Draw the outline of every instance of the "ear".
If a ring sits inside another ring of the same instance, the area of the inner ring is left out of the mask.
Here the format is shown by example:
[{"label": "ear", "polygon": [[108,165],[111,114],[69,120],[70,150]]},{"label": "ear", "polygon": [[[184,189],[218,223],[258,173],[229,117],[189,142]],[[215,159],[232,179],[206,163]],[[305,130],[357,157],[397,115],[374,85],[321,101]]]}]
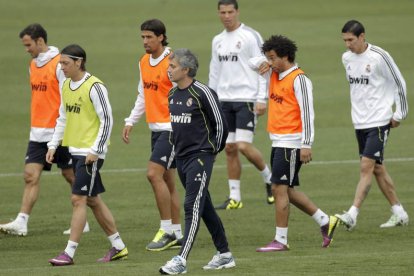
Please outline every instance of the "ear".
[{"label": "ear", "polygon": [[36,39],[36,44],[40,45],[41,46],[47,45],[46,44],[43,38],[41,37],[40,37]]}]

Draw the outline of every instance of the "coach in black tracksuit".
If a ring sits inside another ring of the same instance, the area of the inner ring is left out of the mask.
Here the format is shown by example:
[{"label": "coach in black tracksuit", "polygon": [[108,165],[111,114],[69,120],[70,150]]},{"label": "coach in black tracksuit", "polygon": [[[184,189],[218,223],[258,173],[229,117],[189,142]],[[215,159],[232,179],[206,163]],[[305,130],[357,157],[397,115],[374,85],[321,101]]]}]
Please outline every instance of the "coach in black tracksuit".
[{"label": "coach in black tracksuit", "polygon": [[[224,268],[233,267],[235,264],[228,247],[228,243],[222,223],[213,206],[208,187],[216,155],[224,149],[228,131],[225,119],[215,92],[207,86],[194,79],[198,65],[196,57],[187,49],[177,49],[171,56],[168,71],[171,80],[178,85],[170,90],[168,98],[172,129],[172,135],[178,174],[186,192],[184,205],[185,215],[185,230],[183,243],[178,257],[185,265],[200,225],[200,217],[204,221],[212,237],[215,247],[219,253],[229,257]],[[160,269],[168,271],[168,264]],[[207,265],[203,269],[213,269]]]}]

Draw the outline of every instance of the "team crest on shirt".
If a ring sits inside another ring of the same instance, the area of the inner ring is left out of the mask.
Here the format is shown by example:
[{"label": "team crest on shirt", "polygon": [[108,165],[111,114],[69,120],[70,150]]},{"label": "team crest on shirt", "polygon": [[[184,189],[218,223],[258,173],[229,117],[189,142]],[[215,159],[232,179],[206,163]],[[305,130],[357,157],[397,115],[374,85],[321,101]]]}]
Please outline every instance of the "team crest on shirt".
[{"label": "team crest on shirt", "polygon": [[370,73],[371,71],[370,64],[368,64],[365,69],[367,73]]},{"label": "team crest on shirt", "polygon": [[82,97],[79,97],[78,102],[83,102]]},{"label": "team crest on shirt", "polygon": [[239,49],[241,49],[241,41],[238,41],[237,45],[236,43],[236,48]]},{"label": "team crest on shirt", "polygon": [[349,64],[347,68],[348,71],[351,70],[351,66]]},{"label": "team crest on shirt", "polygon": [[187,107],[188,107],[192,106],[193,102],[193,100],[190,96],[190,99],[189,97],[186,103]]}]

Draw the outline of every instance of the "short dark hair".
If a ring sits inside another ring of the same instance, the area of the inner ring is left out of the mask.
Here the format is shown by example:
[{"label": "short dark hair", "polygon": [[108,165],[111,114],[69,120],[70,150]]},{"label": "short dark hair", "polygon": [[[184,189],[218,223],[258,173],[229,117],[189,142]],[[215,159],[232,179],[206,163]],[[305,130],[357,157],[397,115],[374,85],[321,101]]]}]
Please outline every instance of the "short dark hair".
[{"label": "short dark hair", "polygon": [[39,38],[43,38],[43,39],[47,44],[47,33],[45,29],[39,24],[38,23],[34,23],[29,25],[25,28],[19,33],[19,37],[22,39],[25,35],[28,35],[32,38],[30,39],[36,40]]},{"label": "short dark hair", "polygon": [[187,75],[193,79],[196,75],[199,65],[197,57],[188,49],[184,48],[180,48],[182,49],[177,49],[173,51],[169,58],[171,60],[175,59],[180,66],[180,67],[189,69],[189,71]]},{"label": "short dark hair", "polygon": [[166,33],[166,28],[164,24],[161,20],[157,19],[151,19],[146,21],[141,24],[141,31],[151,31],[157,36],[163,35],[162,45],[165,46],[167,46],[168,45]]},{"label": "short dark hair", "polygon": [[238,10],[238,4],[237,0],[219,0],[218,3],[218,9],[220,9],[220,5],[233,5],[236,10]]},{"label": "short dark hair", "polygon": [[347,22],[346,22],[342,29],[342,33],[351,33],[358,37],[363,33],[365,33],[365,29],[363,25],[359,21],[355,20],[351,20]]},{"label": "short dark hair", "polygon": [[76,44],[71,44],[62,49],[61,52],[62,55],[67,55],[67,56],[75,61],[79,60],[80,58],[81,62],[81,66],[80,68],[82,71],[86,71],[86,65],[85,67],[86,59],[86,53],[84,49],[80,46]]},{"label": "short dark hair", "polygon": [[288,61],[292,63],[295,61],[295,54],[297,50],[297,46],[296,46],[295,42],[294,42],[286,37],[281,35],[274,35],[265,41],[262,47],[262,50],[264,53],[269,51],[274,50],[277,55],[277,56],[282,58],[286,56],[288,57]]}]

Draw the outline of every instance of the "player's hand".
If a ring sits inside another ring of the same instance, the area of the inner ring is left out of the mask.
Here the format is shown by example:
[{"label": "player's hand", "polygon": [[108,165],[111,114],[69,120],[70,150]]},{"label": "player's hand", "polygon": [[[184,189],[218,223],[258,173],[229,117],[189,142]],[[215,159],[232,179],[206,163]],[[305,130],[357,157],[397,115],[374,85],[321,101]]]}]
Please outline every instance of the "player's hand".
[{"label": "player's hand", "polygon": [[56,151],[56,149],[48,149],[48,152],[46,154],[46,162],[52,164],[52,162],[54,159],[54,155]]},{"label": "player's hand", "polygon": [[92,154],[93,153],[88,153],[88,154],[85,159],[85,164],[88,165],[89,165],[98,160],[98,155]]},{"label": "player's hand", "polygon": [[122,137],[123,141],[127,144],[129,144],[129,135],[132,130],[133,126],[128,126],[128,125],[123,128]]},{"label": "player's hand", "polygon": [[399,126],[400,124],[401,123],[393,119],[391,119],[390,124],[390,126],[391,128],[395,128]]},{"label": "player's hand", "polygon": [[265,114],[266,110],[266,103],[256,102],[255,105],[255,113],[260,116],[264,114]]},{"label": "player's hand", "polygon": [[312,152],[310,148],[301,148],[300,153],[300,161],[304,164],[305,164],[309,163],[312,159]]},{"label": "player's hand", "polygon": [[264,74],[271,69],[270,64],[268,62],[264,62],[259,66],[258,71],[260,75],[263,75]]}]

